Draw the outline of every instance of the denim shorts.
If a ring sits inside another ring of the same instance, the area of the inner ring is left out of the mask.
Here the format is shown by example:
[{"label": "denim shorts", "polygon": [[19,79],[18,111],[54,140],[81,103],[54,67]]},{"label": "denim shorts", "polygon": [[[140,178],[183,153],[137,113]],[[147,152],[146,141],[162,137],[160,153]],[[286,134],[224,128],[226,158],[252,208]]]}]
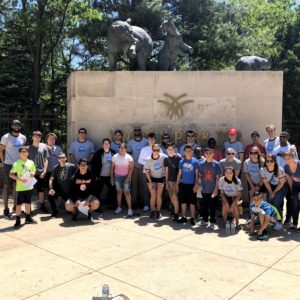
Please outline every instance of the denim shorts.
[{"label": "denim shorts", "polygon": [[125,183],[125,181],[127,177],[128,176],[116,176],[115,174],[114,179],[115,186],[117,190],[121,190],[122,189],[124,191],[130,191],[130,186],[131,182],[129,180],[129,183]]}]

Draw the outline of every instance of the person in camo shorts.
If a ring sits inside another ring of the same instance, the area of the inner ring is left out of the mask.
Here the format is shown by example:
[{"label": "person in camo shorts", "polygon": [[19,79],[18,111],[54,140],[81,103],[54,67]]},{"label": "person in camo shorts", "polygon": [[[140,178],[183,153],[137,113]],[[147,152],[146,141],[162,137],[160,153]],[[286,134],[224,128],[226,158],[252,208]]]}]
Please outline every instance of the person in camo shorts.
[{"label": "person in camo shorts", "polygon": [[[16,202],[15,182],[8,176],[12,167],[13,163],[19,159],[19,148],[24,145],[25,145],[26,141],[26,137],[20,133],[21,123],[19,120],[12,120],[9,133],[2,136],[0,144],[0,159],[4,164],[3,169],[4,167],[4,181],[3,192],[4,212],[4,216],[9,217],[10,215],[8,204],[9,188],[13,187],[14,208],[15,208]],[[5,155],[3,154],[5,150]]]}]

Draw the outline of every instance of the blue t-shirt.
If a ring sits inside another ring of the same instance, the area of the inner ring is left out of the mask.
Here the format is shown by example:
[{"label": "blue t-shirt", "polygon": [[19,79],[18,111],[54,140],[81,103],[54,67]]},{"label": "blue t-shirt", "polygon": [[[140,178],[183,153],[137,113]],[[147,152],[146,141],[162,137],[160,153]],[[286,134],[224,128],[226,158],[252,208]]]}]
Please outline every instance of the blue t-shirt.
[{"label": "blue t-shirt", "polygon": [[[289,166],[287,165],[284,166],[284,170],[286,174],[290,176],[291,178],[295,177],[300,178],[300,161],[297,161],[297,168],[294,174],[292,171],[291,171]],[[298,187],[300,187],[300,182],[297,182],[293,181],[293,186]]]},{"label": "blue t-shirt", "polygon": [[266,201],[262,201],[260,206],[256,206],[255,203],[252,203],[250,209],[250,213],[251,215],[255,215],[260,213],[265,215],[269,215],[274,218],[277,219],[277,215],[275,210],[273,206],[267,202]]},{"label": "blue t-shirt", "polygon": [[216,186],[216,176],[218,175],[222,176],[222,170],[220,165],[217,161],[213,160],[214,161],[210,162],[205,161],[200,164],[199,169],[200,176],[202,185],[202,193],[208,194],[213,193],[214,190]]},{"label": "blue t-shirt", "polygon": [[196,171],[199,167],[199,163],[197,159],[193,158],[190,160],[188,160],[184,158],[179,163],[179,168],[182,172],[182,175],[181,182],[185,184],[195,184],[196,176]]}]

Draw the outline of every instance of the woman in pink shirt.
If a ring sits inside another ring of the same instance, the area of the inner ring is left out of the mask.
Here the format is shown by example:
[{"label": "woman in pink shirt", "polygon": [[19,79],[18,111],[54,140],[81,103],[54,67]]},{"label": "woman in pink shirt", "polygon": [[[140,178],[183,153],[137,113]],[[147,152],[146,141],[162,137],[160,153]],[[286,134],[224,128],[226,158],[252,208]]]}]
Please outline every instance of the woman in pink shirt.
[{"label": "woman in pink shirt", "polygon": [[118,206],[116,210],[115,209],[115,214],[118,214],[122,212],[121,204],[122,200],[122,193],[124,193],[128,207],[128,215],[130,218],[133,214],[131,197],[130,192],[130,188],[131,178],[134,166],[133,160],[132,156],[126,153],[127,146],[126,143],[121,143],[120,146],[119,153],[115,154],[112,159],[111,176],[111,184],[116,186],[117,194],[117,202]]}]

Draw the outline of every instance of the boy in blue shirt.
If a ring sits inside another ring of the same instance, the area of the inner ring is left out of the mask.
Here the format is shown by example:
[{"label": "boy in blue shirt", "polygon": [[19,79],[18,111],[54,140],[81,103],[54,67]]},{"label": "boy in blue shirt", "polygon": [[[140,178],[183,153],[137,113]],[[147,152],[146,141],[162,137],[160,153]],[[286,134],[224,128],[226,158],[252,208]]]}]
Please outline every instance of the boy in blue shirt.
[{"label": "boy in blue shirt", "polygon": [[190,211],[191,217],[190,222],[193,227],[196,223],[194,218],[195,214],[196,196],[197,191],[199,187],[198,183],[199,177],[199,163],[197,159],[193,158],[193,151],[191,145],[186,145],[184,149],[184,156],[186,157],[179,162],[179,171],[177,176],[176,187],[176,191],[179,192],[179,197],[181,201],[182,217],[178,221],[178,223],[187,223],[187,217],[186,212],[188,202],[190,205]]},{"label": "boy in blue shirt", "polygon": [[255,217],[258,216],[259,218],[260,223],[260,227],[257,233],[258,233],[257,239],[260,240],[264,240],[268,239],[268,234],[267,230],[269,225],[272,224],[276,223],[281,220],[281,217],[279,213],[275,207],[274,207],[266,201],[263,201],[262,196],[259,191],[256,191],[253,195],[253,201],[250,207],[251,220],[250,227],[250,234],[253,235],[254,233],[254,229]]}]

